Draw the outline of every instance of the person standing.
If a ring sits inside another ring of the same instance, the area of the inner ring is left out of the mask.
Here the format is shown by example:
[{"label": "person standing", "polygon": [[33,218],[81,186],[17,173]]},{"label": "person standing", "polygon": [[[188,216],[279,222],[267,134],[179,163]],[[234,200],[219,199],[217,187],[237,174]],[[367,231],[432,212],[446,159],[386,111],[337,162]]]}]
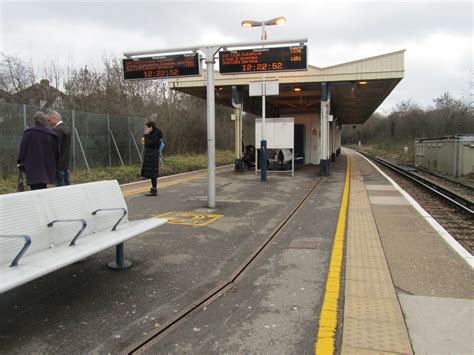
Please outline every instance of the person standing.
[{"label": "person standing", "polygon": [[56,186],[65,186],[70,185],[69,172],[68,170],[70,157],[71,137],[71,131],[69,127],[65,125],[61,118],[60,114],[57,111],[51,110],[47,113],[48,122],[58,137],[59,151],[59,158],[57,162],[55,178],[56,182]]},{"label": "person standing", "polygon": [[145,124],[143,142],[144,140],[144,152],[143,163],[141,172],[141,176],[147,178],[151,179],[152,186],[149,192],[144,195],[146,196],[157,196],[157,180],[159,173],[159,161],[160,155],[159,150],[161,143],[162,135],[162,131],[158,128],[156,126],[155,122],[150,121]]},{"label": "person standing", "polygon": [[55,182],[56,162],[59,156],[58,138],[55,132],[47,126],[47,118],[45,114],[41,112],[37,112],[34,116],[34,126],[25,130],[21,141],[17,163],[17,167],[25,171],[27,185],[29,185],[31,190],[34,190],[47,188],[47,184],[51,184]]}]

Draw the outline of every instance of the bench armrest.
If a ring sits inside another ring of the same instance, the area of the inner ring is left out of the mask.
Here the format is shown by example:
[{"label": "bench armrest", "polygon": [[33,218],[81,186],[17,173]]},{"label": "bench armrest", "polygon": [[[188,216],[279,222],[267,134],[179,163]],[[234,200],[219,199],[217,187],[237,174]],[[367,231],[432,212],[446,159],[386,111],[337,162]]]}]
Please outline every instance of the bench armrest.
[{"label": "bench armrest", "polygon": [[112,229],[112,231],[115,231],[118,225],[126,215],[127,214],[127,210],[124,208],[106,208],[102,209],[98,209],[92,212],[92,215],[96,215],[98,211],[99,212],[105,211],[122,210],[123,212],[123,214],[115,224]]},{"label": "bench armrest", "polygon": [[65,219],[61,220],[55,220],[47,224],[48,227],[52,227],[55,223],[65,223],[78,222],[82,223],[82,227],[74,237],[70,243],[69,246],[74,246],[76,241],[83,232],[87,226],[87,224],[86,220],[82,219]]},{"label": "bench armrest", "polygon": [[0,238],[13,238],[17,239],[21,238],[25,239],[25,243],[24,245],[18,254],[14,259],[10,265],[10,267],[14,267],[18,265],[18,262],[27,250],[31,244],[31,238],[27,235],[0,235]]}]

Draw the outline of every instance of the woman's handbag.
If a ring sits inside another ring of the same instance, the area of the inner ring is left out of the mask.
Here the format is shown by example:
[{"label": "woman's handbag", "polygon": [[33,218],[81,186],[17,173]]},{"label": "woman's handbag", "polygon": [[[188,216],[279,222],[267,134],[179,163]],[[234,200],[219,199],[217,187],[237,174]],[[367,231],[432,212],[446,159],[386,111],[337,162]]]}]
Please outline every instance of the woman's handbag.
[{"label": "woman's handbag", "polygon": [[23,171],[20,167],[18,170],[19,172],[17,186],[17,192],[21,192],[24,191]]}]

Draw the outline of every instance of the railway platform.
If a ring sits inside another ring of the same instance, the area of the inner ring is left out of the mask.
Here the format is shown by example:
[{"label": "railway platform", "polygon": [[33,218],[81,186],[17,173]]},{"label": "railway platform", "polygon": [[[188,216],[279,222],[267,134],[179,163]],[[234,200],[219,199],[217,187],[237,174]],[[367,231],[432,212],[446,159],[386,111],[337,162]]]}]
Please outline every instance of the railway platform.
[{"label": "railway platform", "polygon": [[218,169],[216,209],[207,208],[207,173],[201,172],[159,179],[157,198],[142,196],[149,187],[147,182],[123,186],[132,219],[160,216],[169,219],[169,223],[125,244],[126,256],[135,264],[132,268],[118,272],[108,270],[104,263],[114,257],[114,250],[107,251],[0,295],[0,353],[289,353],[382,354],[386,353],[449,354],[471,354],[473,350],[474,288],[472,267],[439,234],[396,188],[362,157],[350,151],[346,152],[331,165],[330,176],[317,177],[318,169],[310,166],[297,170],[295,176],[269,175],[267,183],[261,183],[252,170],[238,175],[229,168]]}]

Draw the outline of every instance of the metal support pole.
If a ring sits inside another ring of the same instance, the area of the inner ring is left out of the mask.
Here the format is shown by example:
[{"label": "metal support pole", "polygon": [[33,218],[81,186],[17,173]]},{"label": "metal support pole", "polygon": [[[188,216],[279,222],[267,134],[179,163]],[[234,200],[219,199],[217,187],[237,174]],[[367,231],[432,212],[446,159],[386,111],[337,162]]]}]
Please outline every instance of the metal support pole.
[{"label": "metal support pole", "polygon": [[[265,135],[266,98],[266,88],[265,75],[262,78],[262,122],[261,145],[261,160],[260,164],[261,170],[261,181],[266,183],[267,179],[267,143]],[[267,36],[265,26],[265,21],[261,21],[262,25],[261,40],[266,42]]]},{"label": "metal support pole", "polygon": [[[239,109],[239,130],[240,134],[239,138],[240,154],[239,159],[242,160],[243,155],[243,151],[245,147],[243,147],[243,124],[242,109]],[[242,106],[243,108],[243,103]]]},{"label": "metal support pole", "polygon": [[338,140],[337,140],[338,142],[337,147],[338,149],[337,152],[339,156],[341,154],[342,138],[342,126],[339,126],[338,136]]},{"label": "metal support pole", "polygon": [[75,131],[80,148],[83,155],[84,160],[86,165],[86,167],[90,175],[90,170],[87,159],[85,153],[84,148],[83,150],[82,142],[81,142],[79,134],[76,128],[74,126],[74,131]]},{"label": "metal support pole", "polygon": [[215,196],[216,192],[215,179],[215,99],[214,76],[214,56],[209,60],[206,55],[207,81],[207,128],[208,150],[208,205],[211,209],[215,207]]},{"label": "metal support pole", "polygon": [[329,174],[328,144],[329,143],[328,132],[328,126],[329,104],[329,87],[328,83],[324,82],[321,85],[321,148],[320,171],[320,175],[324,176]]},{"label": "metal support pole", "polygon": [[138,147],[138,145],[134,136],[133,135],[132,131],[130,129],[129,133],[133,141],[139,157],[141,163],[143,163],[142,153],[140,151]]},{"label": "metal support pole", "polygon": [[122,167],[124,167],[124,163],[119,150],[115,139],[113,134],[111,130],[109,128],[109,134],[111,137],[115,147],[120,160],[122,165]]},{"label": "metal support pole", "polygon": [[[110,134],[107,134],[108,142],[108,154],[109,166],[112,166],[111,159],[111,149]],[[107,132],[110,132],[110,119],[108,113],[107,116]]]},{"label": "metal support pole", "polygon": [[107,264],[108,267],[115,270],[119,270],[128,268],[132,266],[134,264],[130,261],[125,259],[124,256],[124,243],[119,243],[121,244],[116,245],[116,258],[115,260],[108,263]]},{"label": "metal support pole", "polygon": [[208,151],[208,206],[215,209],[216,201],[215,155],[215,96],[214,73],[215,54],[219,51],[220,47],[207,47],[201,49],[205,55],[205,59],[207,76],[207,129]]},{"label": "metal support pole", "polygon": [[240,171],[240,173],[243,169],[242,164],[242,135],[241,128],[242,130],[241,115],[241,110],[240,108],[236,108],[234,109],[235,115],[235,122],[234,120],[235,132],[234,140],[235,146],[235,156],[236,160],[235,165],[235,170]]},{"label": "metal support pole", "polygon": [[260,163],[261,173],[261,181],[264,182],[267,180],[267,142],[265,138],[265,118],[266,114],[265,109],[266,103],[265,96],[266,92],[265,87],[266,89],[265,81],[263,81],[262,88],[262,119],[261,142],[261,159]]},{"label": "metal support pole", "polygon": [[[73,160],[73,166],[75,170],[76,168],[76,148],[75,150],[76,143],[76,139],[74,134],[73,133],[72,142]],[[73,132],[77,132],[76,128],[75,127],[75,112],[76,111],[72,110],[72,128]]]},{"label": "metal support pole", "polygon": [[335,121],[334,121],[332,122],[331,123],[332,136],[331,153],[331,161],[334,162],[336,161],[336,128]]}]

